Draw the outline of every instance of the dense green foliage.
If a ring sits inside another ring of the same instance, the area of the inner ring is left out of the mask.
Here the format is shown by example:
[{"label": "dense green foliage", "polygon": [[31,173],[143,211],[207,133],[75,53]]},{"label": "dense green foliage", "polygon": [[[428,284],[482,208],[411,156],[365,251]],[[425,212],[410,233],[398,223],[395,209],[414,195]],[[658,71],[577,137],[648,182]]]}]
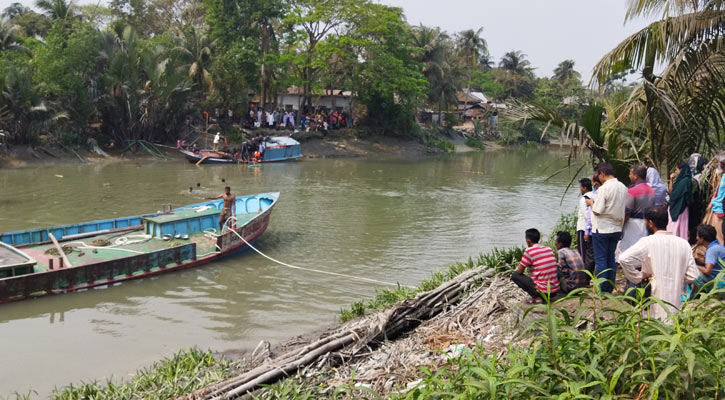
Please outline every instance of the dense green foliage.
[{"label": "dense green foliage", "polygon": [[[435,28],[408,25],[400,8],[385,6],[372,1],[330,0],[111,0],[106,7],[99,5],[80,6],[68,0],[38,0],[37,12],[18,3],[4,9],[0,22],[0,130],[8,133],[7,141],[20,144],[54,143],[83,145],[90,137],[107,147],[125,148],[132,140],[169,141],[189,132],[191,122],[201,122],[206,109],[213,117],[215,109],[231,109],[236,118],[246,114],[252,98],[262,99],[269,108],[278,107],[277,98],[291,87],[302,93],[302,106],[312,106],[320,94],[340,89],[354,94],[349,111],[357,123],[384,135],[417,133],[416,112],[428,107],[436,109],[448,125],[456,124],[459,105],[458,95],[463,88],[481,91],[496,102],[518,98],[541,98],[543,102],[567,109],[562,103],[563,97],[585,93],[570,60],[563,63],[552,78],[536,78],[524,53],[511,50],[496,67],[489,55],[482,29],[462,31],[452,35]],[[522,140],[537,139],[538,134],[524,136]]]}]

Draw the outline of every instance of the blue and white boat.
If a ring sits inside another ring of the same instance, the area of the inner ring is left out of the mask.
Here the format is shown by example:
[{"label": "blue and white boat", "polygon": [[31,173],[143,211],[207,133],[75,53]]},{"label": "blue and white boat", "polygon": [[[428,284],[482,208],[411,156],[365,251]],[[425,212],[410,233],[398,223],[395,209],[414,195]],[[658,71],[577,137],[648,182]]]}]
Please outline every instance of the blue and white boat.
[{"label": "blue and white boat", "polygon": [[[300,143],[291,137],[283,136],[275,136],[273,137],[265,137],[264,142],[265,149],[260,160],[263,163],[292,161],[302,157]],[[213,150],[204,149],[196,152],[188,150],[180,150],[190,163],[201,164],[236,164],[244,162],[231,154]]]}]

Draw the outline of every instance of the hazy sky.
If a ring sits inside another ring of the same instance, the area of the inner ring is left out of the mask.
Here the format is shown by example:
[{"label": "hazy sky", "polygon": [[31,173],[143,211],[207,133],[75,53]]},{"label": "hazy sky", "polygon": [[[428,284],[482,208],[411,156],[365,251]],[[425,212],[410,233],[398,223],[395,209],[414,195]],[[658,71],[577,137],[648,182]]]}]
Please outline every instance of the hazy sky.
[{"label": "hazy sky", "polygon": [[383,4],[402,7],[409,23],[415,25],[420,24],[438,26],[450,33],[483,27],[483,36],[487,41],[492,57],[497,63],[503,54],[511,50],[519,50],[528,56],[538,76],[551,76],[555,67],[564,59],[573,59],[576,63],[575,69],[582,73],[585,83],[589,81],[592,68],[601,57],[629,35],[646,25],[645,21],[633,21],[624,26],[626,0],[431,0],[375,0]]},{"label": "hazy sky", "polygon": [[[624,26],[625,0],[436,0],[374,0],[385,4],[402,7],[409,23],[438,26],[450,33],[483,27],[483,36],[487,40],[493,59],[497,62],[504,53],[511,50],[519,50],[527,55],[539,76],[550,76],[558,63],[566,58],[575,60],[577,70],[582,73],[585,83],[590,79],[592,68],[599,58],[625,38],[645,25],[645,21],[635,21]],[[3,9],[16,0],[0,0],[0,9]],[[95,4],[98,0],[75,0],[83,4]],[[31,0],[19,0],[22,4],[30,6],[35,2]]]}]

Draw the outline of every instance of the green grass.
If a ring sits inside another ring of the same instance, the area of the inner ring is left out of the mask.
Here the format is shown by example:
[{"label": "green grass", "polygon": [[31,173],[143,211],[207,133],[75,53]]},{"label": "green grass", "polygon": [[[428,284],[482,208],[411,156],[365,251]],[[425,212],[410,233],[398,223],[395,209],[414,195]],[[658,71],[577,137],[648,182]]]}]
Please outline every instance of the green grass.
[{"label": "green grass", "polygon": [[456,151],[455,150],[455,146],[452,142],[445,140],[436,140],[432,142],[432,146],[441,150],[448,153]]},{"label": "green grass", "polygon": [[204,351],[195,348],[179,352],[170,358],[160,361],[145,369],[138,371],[134,377],[121,381],[111,380],[104,382],[97,381],[75,385],[70,385],[53,391],[52,398],[59,400],[76,400],[83,399],[87,400],[166,399],[182,395],[235,375],[239,370],[240,364],[223,358],[219,359],[215,358],[211,351]]},{"label": "green grass", "polygon": [[466,139],[465,143],[467,146],[481,150],[485,149],[485,145],[481,139],[470,137]]}]

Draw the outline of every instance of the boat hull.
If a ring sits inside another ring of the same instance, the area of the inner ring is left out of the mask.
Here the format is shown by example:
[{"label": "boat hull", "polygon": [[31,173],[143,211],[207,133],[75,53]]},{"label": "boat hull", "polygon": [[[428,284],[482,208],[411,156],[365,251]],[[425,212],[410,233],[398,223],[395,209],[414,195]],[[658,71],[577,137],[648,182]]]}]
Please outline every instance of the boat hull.
[{"label": "boat hull", "polygon": [[247,245],[237,234],[243,237],[246,242],[251,243],[264,233],[268,226],[271,213],[276,202],[276,197],[273,204],[243,225],[235,228],[236,234],[229,230],[215,239],[218,251],[202,255],[197,255],[195,242],[142,254],[96,263],[68,268],[58,268],[40,272],[0,279],[0,303],[4,303],[31,298],[77,291],[97,287],[109,286],[126,281],[145,278],[171,272],[193,268],[216,261],[246,249]]},{"label": "boat hull", "polygon": [[236,164],[240,161],[221,157],[220,153],[207,150],[202,150],[198,153],[194,153],[186,150],[180,150],[180,151],[190,163],[213,164]]}]

